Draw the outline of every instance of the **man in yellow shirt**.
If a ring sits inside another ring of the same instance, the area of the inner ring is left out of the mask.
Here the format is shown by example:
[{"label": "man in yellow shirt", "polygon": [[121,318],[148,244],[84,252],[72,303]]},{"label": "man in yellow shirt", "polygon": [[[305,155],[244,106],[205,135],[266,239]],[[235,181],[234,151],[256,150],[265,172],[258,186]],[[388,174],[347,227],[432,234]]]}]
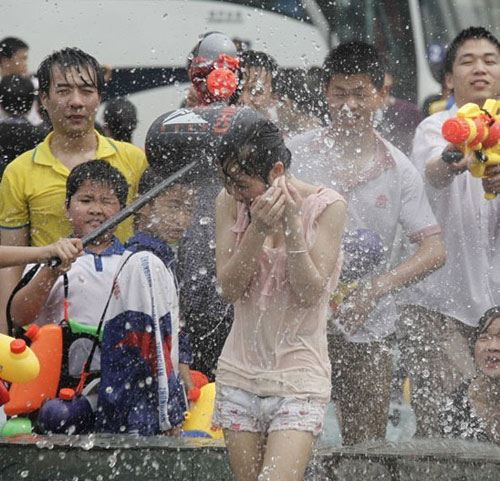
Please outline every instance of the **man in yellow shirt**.
[{"label": "man in yellow shirt", "polygon": [[[93,159],[104,159],[123,173],[129,185],[129,201],[135,197],[139,180],[147,164],[143,151],[131,144],[116,141],[99,135],[94,129],[95,116],[99,105],[104,84],[102,69],[95,58],[76,48],[67,48],[49,55],[42,63],[37,72],[41,102],[51,121],[53,130],[44,141],[33,150],[25,153],[14,160],[6,169],[0,185],[0,229],[2,245],[45,245],[70,234],[70,225],[64,214],[64,205],[66,181],[70,171],[76,166]],[[5,307],[9,294],[21,276],[22,266],[0,270],[0,331],[5,318]],[[123,242],[132,234],[132,225],[130,220],[119,225],[117,234]]]}]

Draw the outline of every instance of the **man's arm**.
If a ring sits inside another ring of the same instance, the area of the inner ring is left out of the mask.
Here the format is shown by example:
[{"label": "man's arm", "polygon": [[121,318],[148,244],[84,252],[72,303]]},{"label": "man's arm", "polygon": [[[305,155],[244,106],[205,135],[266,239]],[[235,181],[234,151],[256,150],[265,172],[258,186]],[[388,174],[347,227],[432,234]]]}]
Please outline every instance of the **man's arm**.
[{"label": "man's arm", "polygon": [[378,299],[390,293],[395,292],[404,287],[408,286],[421,280],[444,265],[446,260],[446,249],[441,234],[436,234],[424,238],[420,243],[416,253],[401,263],[393,269],[371,280],[373,295]]},{"label": "man's arm", "polygon": [[373,278],[368,284],[353,292],[348,301],[353,307],[347,314],[345,321],[346,330],[353,334],[365,323],[369,315],[383,297],[421,280],[434,271],[443,266],[446,260],[446,251],[441,234],[435,234],[422,239],[416,253],[389,271]]},{"label": "man's arm", "polygon": [[[24,266],[18,266],[0,269],[0,332],[5,333],[7,332],[6,308],[8,300],[12,291],[21,278]],[[10,246],[14,245],[21,246],[25,246],[29,245],[29,227],[25,226],[17,229],[1,229],[1,245],[5,245]]]},{"label": "man's arm", "polygon": [[456,163],[447,163],[442,160],[442,155],[431,159],[426,162],[425,171],[425,176],[431,186],[437,189],[441,189],[446,187],[451,184],[456,176],[462,174],[467,170],[469,165],[472,160],[471,154],[469,154]]}]

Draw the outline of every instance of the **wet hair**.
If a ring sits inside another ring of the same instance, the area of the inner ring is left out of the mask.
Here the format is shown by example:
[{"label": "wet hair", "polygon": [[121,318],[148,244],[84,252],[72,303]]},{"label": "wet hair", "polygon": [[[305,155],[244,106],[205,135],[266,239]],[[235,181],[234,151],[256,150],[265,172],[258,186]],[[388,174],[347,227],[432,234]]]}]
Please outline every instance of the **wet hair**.
[{"label": "wet hair", "polygon": [[314,99],[316,92],[312,91],[307,71],[300,68],[289,68],[285,69],[282,69],[278,72],[274,87],[274,93],[279,99],[283,99],[287,98],[291,100],[301,112],[308,113],[312,113],[314,110]]},{"label": "wet hair", "polygon": [[500,306],[494,306],[486,311],[480,319],[478,325],[476,333],[477,333],[477,337],[488,329],[493,321],[497,318],[500,318]]},{"label": "wet hair", "polygon": [[66,207],[69,207],[71,199],[86,181],[90,181],[108,186],[113,190],[119,201],[121,208],[125,207],[128,193],[128,185],[126,180],[122,173],[117,169],[104,160],[91,160],[75,167],[69,174],[66,185]]},{"label": "wet hair", "polygon": [[375,47],[367,43],[356,41],[351,42],[343,43],[331,51],[326,58],[323,65],[323,86],[326,90],[333,76],[338,74],[348,76],[348,75],[365,74],[370,78],[373,84],[379,91],[384,86],[385,62]]},{"label": "wet hair", "polygon": [[240,56],[241,65],[241,69],[244,75],[248,68],[255,68],[262,69],[266,72],[272,76],[273,91],[274,89],[275,79],[278,72],[278,65],[275,59],[271,56],[264,52],[249,49],[242,52]]},{"label": "wet hair", "polygon": [[0,78],[0,105],[5,112],[11,115],[16,116],[24,115],[29,112],[33,104],[35,96],[35,90],[32,81],[27,77],[15,75],[11,75]]},{"label": "wet hair", "polygon": [[138,187],[138,194],[141,195],[149,191],[164,179],[164,177],[160,175],[156,172],[151,169],[152,168],[147,168],[142,175]]},{"label": "wet hair", "polygon": [[106,103],[104,111],[104,121],[111,133],[111,137],[120,141],[131,142],[132,133],[137,128],[137,110],[133,103],[125,98],[116,98]]},{"label": "wet hair", "polygon": [[15,37],[6,37],[0,41],[0,62],[4,59],[10,59],[20,50],[27,49],[29,48],[27,43],[20,39]]},{"label": "wet hair", "polygon": [[53,78],[54,72],[54,67],[58,67],[65,76],[71,69],[75,69],[79,74],[86,72],[90,80],[90,86],[95,87],[99,95],[102,95],[104,84],[104,78],[103,69],[94,57],[77,48],[66,48],[61,50],[54,52],[45,58],[40,65],[37,72],[37,77],[39,81],[39,91],[48,95]]},{"label": "wet hair", "polygon": [[237,166],[238,171],[253,177],[258,177],[267,184],[270,171],[277,162],[282,162],[286,170],[291,165],[291,153],[284,143],[282,133],[274,123],[252,109],[244,107],[234,118],[230,128],[217,151],[217,158],[225,176],[231,178],[231,167]]},{"label": "wet hair", "polygon": [[451,73],[453,69],[453,65],[456,59],[459,48],[468,40],[479,40],[483,39],[488,41],[496,47],[500,53],[500,42],[491,32],[482,27],[470,27],[463,30],[457,35],[449,46],[446,52],[443,69],[445,73]]}]

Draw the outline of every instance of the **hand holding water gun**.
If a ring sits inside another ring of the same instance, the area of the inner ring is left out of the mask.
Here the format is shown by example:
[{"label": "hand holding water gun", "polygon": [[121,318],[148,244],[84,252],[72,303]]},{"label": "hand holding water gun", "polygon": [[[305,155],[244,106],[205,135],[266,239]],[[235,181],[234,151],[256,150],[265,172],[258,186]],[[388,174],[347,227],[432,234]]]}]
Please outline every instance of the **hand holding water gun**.
[{"label": "hand holding water gun", "polygon": [[473,153],[473,160],[468,167],[474,177],[484,178],[483,183],[486,191],[485,198],[490,200],[496,198],[497,192],[494,184],[488,181],[493,175],[500,174],[500,164],[500,101],[493,99],[487,99],[482,108],[473,103],[467,103],[458,110],[456,117],[448,119],[442,126],[442,136],[454,146],[454,150],[448,149],[444,151],[442,157],[446,163],[457,163],[466,155]]}]

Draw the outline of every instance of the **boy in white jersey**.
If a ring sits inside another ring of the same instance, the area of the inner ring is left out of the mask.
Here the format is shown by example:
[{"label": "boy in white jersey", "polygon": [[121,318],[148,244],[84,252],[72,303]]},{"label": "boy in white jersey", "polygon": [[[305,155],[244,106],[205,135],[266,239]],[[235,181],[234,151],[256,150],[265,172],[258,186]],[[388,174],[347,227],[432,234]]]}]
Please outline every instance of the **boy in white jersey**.
[{"label": "boy in white jersey", "polygon": [[[11,315],[17,327],[31,323],[44,324],[62,321],[64,314],[65,287],[62,273],[67,276],[67,295],[69,302],[69,317],[84,324],[97,325],[101,317],[108,295],[111,290],[114,275],[125,248],[113,234],[116,229],[111,229],[85,249],[84,255],[78,258],[69,269],[70,265],[62,265],[58,268],[43,266],[34,278],[14,296],[11,308]],[[67,181],[66,196],[66,212],[72,226],[74,237],[81,238],[90,233],[126,205],[128,186],[125,178],[119,171],[104,160],[93,160],[80,165],[71,171]],[[69,370],[71,375],[78,376],[92,344],[89,340],[82,339],[75,342],[70,349]]]},{"label": "boy in white jersey", "polygon": [[[330,335],[330,354],[332,361],[334,394],[337,399],[341,415],[342,436],[345,444],[351,444],[385,436],[389,404],[392,367],[390,344],[397,316],[392,294],[405,286],[417,281],[444,263],[445,253],[438,226],[428,203],[421,178],[404,154],[380,137],[373,128],[373,114],[382,105],[384,72],[383,62],[374,47],[363,43],[352,42],[341,45],[330,53],[324,64],[324,85],[331,117],[331,125],[324,129],[313,131],[291,139],[289,145],[295,160],[294,172],[306,180],[320,183],[339,191],[348,201],[348,230],[367,228],[381,235],[386,253],[385,260],[369,279],[362,279],[361,286],[351,294],[343,305]],[[389,262],[398,223],[412,241],[418,244],[416,253],[391,269]]]},{"label": "boy in white jersey", "polygon": [[429,200],[438,221],[442,227],[448,258],[446,266],[415,287],[403,308],[402,329],[408,348],[402,350],[413,384],[413,402],[417,417],[417,436],[431,436],[440,434],[438,412],[440,403],[466,378],[474,375],[474,368],[468,345],[473,337],[478,320],[487,309],[498,303],[499,286],[493,277],[498,274],[500,255],[495,245],[499,246],[500,197],[490,201],[484,199],[484,191],[500,193],[500,165],[487,169],[490,177],[482,181],[471,176],[467,171],[470,156],[455,164],[447,164],[442,159],[442,152],[450,147],[441,135],[441,127],[445,120],[456,115],[457,109],[470,101],[481,106],[487,98],[500,98],[500,43],[490,32],[480,27],[470,27],[459,34],[450,45],[445,60],[445,71],[450,72],[448,80],[452,86],[456,104],[449,110],[429,116],[418,127],[415,135],[412,158],[414,164],[424,177]]}]

